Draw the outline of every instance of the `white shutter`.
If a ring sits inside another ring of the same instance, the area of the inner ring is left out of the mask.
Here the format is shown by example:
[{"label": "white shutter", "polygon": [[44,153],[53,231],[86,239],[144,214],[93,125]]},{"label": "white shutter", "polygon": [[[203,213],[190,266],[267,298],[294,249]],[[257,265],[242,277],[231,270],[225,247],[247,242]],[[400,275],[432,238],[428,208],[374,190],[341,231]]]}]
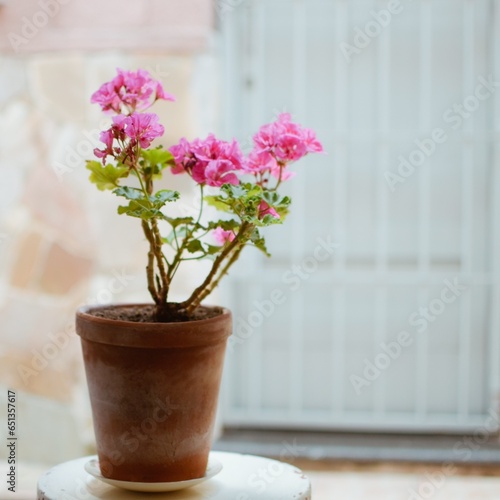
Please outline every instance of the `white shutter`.
[{"label": "white shutter", "polygon": [[[480,100],[474,97],[475,88],[491,76],[500,82],[500,4],[494,0],[437,0],[401,1],[402,11],[393,15],[389,24],[348,62],[341,50],[342,41],[354,45],[355,28],[374,30],[374,16],[389,3],[364,0],[254,0],[238,4],[223,20],[225,58],[227,136],[237,136],[249,146],[249,138],[261,123],[273,120],[280,111],[290,111],[296,120],[315,129],[329,154],[311,157],[297,166],[298,175],[288,186],[294,202],[287,225],[269,231],[268,245],[274,257],[269,261],[248,249],[245,261],[233,272],[226,292],[236,323],[225,379],[226,423],[235,425],[404,430],[458,430],[477,427],[496,408],[499,391],[500,277],[499,95]],[[356,392],[351,376],[362,376],[368,360],[383,366],[387,359],[380,344],[394,342],[404,330],[411,341],[380,375]],[[332,259],[314,264],[313,255],[319,241],[331,238],[340,245]],[[397,173],[401,157],[415,164],[413,173],[389,188],[386,172]],[[286,301],[268,314],[273,290],[279,290]],[[467,288],[456,297],[446,284],[457,281]],[[416,142],[435,150],[419,165],[422,155]],[[298,264],[308,278],[297,283],[292,277]],[[466,106],[461,122],[455,103]],[[432,134],[444,141],[430,145]]]}]

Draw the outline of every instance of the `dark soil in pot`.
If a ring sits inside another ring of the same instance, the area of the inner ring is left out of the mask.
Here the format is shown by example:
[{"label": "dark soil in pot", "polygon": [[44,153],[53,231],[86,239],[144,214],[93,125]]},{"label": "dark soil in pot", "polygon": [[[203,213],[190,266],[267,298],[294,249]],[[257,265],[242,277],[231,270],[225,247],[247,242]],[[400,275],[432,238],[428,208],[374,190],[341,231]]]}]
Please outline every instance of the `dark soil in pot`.
[{"label": "dark soil in pot", "polygon": [[[104,307],[94,311],[93,315],[97,317],[114,320],[146,323],[165,322],[177,322],[196,321],[208,319],[215,317],[223,313],[223,309],[219,307],[211,307],[201,306],[188,315],[184,314],[174,307],[170,311],[168,308],[162,313],[162,308],[152,305],[144,305],[132,306],[126,305],[122,306]],[[159,320],[159,316],[163,318],[168,317],[168,321],[164,319]]]}]

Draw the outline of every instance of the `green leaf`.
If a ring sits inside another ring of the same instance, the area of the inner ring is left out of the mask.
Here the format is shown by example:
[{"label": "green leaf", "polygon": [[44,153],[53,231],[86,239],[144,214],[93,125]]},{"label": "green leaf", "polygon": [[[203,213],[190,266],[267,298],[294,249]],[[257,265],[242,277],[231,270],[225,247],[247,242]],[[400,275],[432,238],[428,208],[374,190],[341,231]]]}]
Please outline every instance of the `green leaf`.
[{"label": "green leaf", "polygon": [[278,203],[279,199],[279,195],[277,192],[273,191],[269,191],[265,190],[262,196],[265,201],[270,205],[274,205]]},{"label": "green leaf", "polygon": [[171,152],[163,149],[161,146],[156,148],[147,150],[141,150],[141,156],[152,166],[161,166],[162,168],[167,164],[174,163],[174,158]]},{"label": "green leaf", "polygon": [[239,185],[225,184],[222,186],[222,190],[234,198],[239,198],[243,197],[247,195],[248,191],[245,187],[245,185]]},{"label": "green leaf", "polygon": [[112,191],[117,195],[122,196],[131,201],[127,206],[121,206],[117,209],[119,214],[126,214],[130,216],[140,218],[144,220],[148,220],[154,218],[165,218],[161,211],[166,202],[176,200],[179,196],[178,192],[167,190],[162,190],[151,196],[145,197],[141,190],[135,188],[125,187],[121,187]]},{"label": "green leaf", "polygon": [[278,224],[280,224],[282,223],[282,219],[281,218],[277,218],[270,214],[266,214],[261,220],[262,225],[267,226]]},{"label": "green leaf", "polygon": [[290,205],[292,201],[290,197],[286,196],[282,198],[282,200],[278,203],[281,205],[288,206]]},{"label": "green leaf", "polygon": [[158,217],[158,211],[154,209],[148,201],[144,199],[139,200],[131,200],[129,204],[125,206],[118,206],[118,214],[125,214],[134,217],[140,218],[144,220],[149,220],[154,217]]},{"label": "green leaf", "polygon": [[[165,218],[170,225],[174,228],[176,228],[181,225],[188,225],[193,224],[194,220],[193,217],[181,217],[175,218],[165,217]],[[179,235],[179,231],[178,233],[178,237]]]},{"label": "green leaf", "polygon": [[288,205],[285,206],[279,205],[275,207],[277,209],[276,210],[280,216],[280,220],[279,218],[280,223],[283,223],[289,213],[289,210]]},{"label": "green leaf", "polygon": [[223,247],[221,246],[216,246],[207,244],[205,250],[208,255],[214,255],[220,252]]},{"label": "green leaf", "polygon": [[186,248],[189,253],[194,253],[201,252],[205,253],[203,246],[199,240],[195,239],[196,240],[193,240],[188,244]]},{"label": "green leaf", "polygon": [[218,210],[223,211],[230,211],[230,205],[220,196],[205,196],[204,199],[207,203],[209,205],[214,207]]},{"label": "green leaf", "polygon": [[268,251],[266,246],[265,239],[262,237],[257,229],[255,229],[250,238],[250,239],[254,246],[263,252],[266,256],[271,257],[271,255]]},{"label": "green leaf", "polygon": [[239,228],[240,224],[239,222],[233,219],[225,220],[221,219],[221,220],[209,222],[207,226],[207,229],[216,229],[217,227],[221,227],[224,231],[234,230]]},{"label": "green leaf", "polygon": [[161,179],[163,169],[168,165],[172,165],[175,163],[173,155],[168,150],[164,150],[161,145],[157,148],[145,150],[141,150],[141,158],[140,163],[142,175],[146,178]]},{"label": "green leaf", "polygon": [[129,200],[135,200],[143,198],[144,196],[143,192],[139,189],[126,186],[122,186],[112,191],[115,195],[124,197]]},{"label": "green leaf", "polygon": [[99,190],[115,189],[118,185],[118,179],[127,177],[129,173],[129,169],[126,167],[115,166],[110,164],[103,166],[99,161],[87,161],[86,167],[91,173],[89,178],[91,182],[95,184]]},{"label": "green leaf", "polygon": [[152,204],[146,199],[142,198],[137,200],[131,200],[129,204],[125,206],[118,206],[118,214],[125,214],[134,217],[140,218],[144,220],[149,220],[153,218],[162,218],[164,217],[160,209],[161,209],[163,205],[158,205]]},{"label": "green leaf", "polygon": [[154,204],[156,202],[160,202],[164,205],[167,202],[174,201],[178,200],[180,195],[177,191],[167,190],[160,190],[155,194],[153,199],[151,200]]}]

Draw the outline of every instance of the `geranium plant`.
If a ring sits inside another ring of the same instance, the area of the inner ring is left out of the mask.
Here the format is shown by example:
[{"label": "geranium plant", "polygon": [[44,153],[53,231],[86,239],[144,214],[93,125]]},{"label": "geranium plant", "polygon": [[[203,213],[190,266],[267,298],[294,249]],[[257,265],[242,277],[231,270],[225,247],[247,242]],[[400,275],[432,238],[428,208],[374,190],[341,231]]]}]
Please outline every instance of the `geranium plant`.
[{"label": "geranium plant", "polygon": [[[109,190],[125,200],[117,212],[139,219],[149,246],[146,269],[148,288],[156,307],[156,321],[174,321],[188,319],[205,298],[211,293],[238,258],[244,246],[253,246],[269,255],[260,228],[284,222],[288,212],[291,199],[278,193],[282,183],[294,175],[289,169],[289,165],[310,153],[322,151],[322,147],[314,132],[293,122],[287,113],[280,114],[275,122],[262,126],[253,138],[253,150],[245,157],[236,141],[223,141],[211,134],[205,139],[188,140],[184,138],[167,150],[160,145],[153,146],[153,141],[163,135],[165,129],[159,122],[157,114],[146,112],[157,100],[175,101],[174,97],[166,92],[160,82],[156,81],[144,70],[126,71],[120,69],[112,80],[102,85],[91,97],[91,102],[99,104],[103,111],[113,115],[110,127],[99,135],[103,146],[94,150],[96,158],[87,162],[87,168],[91,171],[90,180],[101,190]],[[167,189],[155,190],[155,183],[168,168],[175,175],[182,174],[190,176],[199,189],[200,203],[198,215],[177,217],[168,213],[169,205],[180,200],[179,192]],[[213,260],[210,271],[187,299],[179,303],[169,302],[169,291],[179,267],[183,262],[205,258]],[[207,203],[223,213],[220,219],[205,221],[202,210]]]}]

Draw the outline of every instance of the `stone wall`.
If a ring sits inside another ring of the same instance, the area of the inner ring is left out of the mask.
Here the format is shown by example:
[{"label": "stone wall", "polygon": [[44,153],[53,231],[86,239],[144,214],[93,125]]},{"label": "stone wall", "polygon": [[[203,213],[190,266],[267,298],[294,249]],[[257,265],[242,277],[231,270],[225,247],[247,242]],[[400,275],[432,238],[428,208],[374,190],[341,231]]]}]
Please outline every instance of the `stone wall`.
[{"label": "stone wall", "polygon": [[[218,128],[217,61],[213,51],[208,48],[201,52],[181,54],[116,51],[85,52],[81,51],[41,53],[22,57],[6,54],[0,58],[0,387],[15,389],[22,395],[25,426],[31,426],[36,421],[40,398],[53,403],[57,415],[66,407],[67,428],[78,428],[80,433],[66,440],[66,445],[51,449],[49,442],[35,446],[32,442],[20,442],[24,459],[54,462],[85,452],[85,446],[93,442],[79,344],[73,330],[74,309],[80,304],[128,301],[149,301],[145,284],[146,247],[137,221],[116,215],[117,199],[111,194],[97,191],[88,181],[84,163],[97,143],[98,130],[104,123],[98,107],[89,103],[89,96],[102,82],[113,77],[116,67],[130,69],[145,68],[164,83],[165,88],[177,97],[176,103],[160,103],[156,110],[167,130],[163,142],[168,146],[182,136],[193,137]],[[193,205],[192,195],[183,178],[179,176],[165,179],[165,186],[181,190],[184,198],[182,210]],[[197,282],[197,272],[189,268],[182,277],[173,297],[180,297]],[[43,420],[41,435],[55,436],[62,421]],[[1,412],[0,425],[4,428],[2,421],[7,412]]]},{"label": "stone wall", "polygon": [[212,0],[120,0],[3,0],[0,4],[0,51],[20,53],[27,53],[51,50],[69,50],[138,49],[186,53],[207,48],[210,40],[214,14]]}]

